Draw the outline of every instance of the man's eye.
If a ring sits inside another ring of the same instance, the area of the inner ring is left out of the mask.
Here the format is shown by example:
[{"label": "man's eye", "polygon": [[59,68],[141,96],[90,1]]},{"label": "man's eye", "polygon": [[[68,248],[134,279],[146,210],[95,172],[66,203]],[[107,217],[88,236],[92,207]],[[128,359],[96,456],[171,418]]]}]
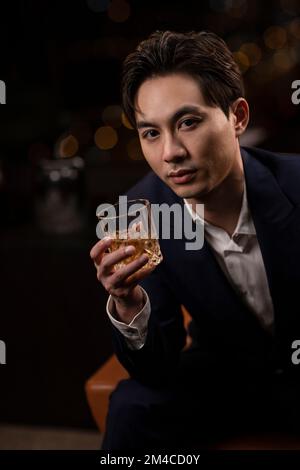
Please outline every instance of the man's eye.
[{"label": "man's eye", "polygon": [[196,120],[191,118],[187,119],[185,119],[185,120],[181,122],[180,126],[184,125],[184,127],[189,127],[193,126],[196,122]]},{"label": "man's eye", "polygon": [[150,130],[146,131],[143,135],[143,138],[147,138],[151,140],[151,139],[155,138],[158,134],[159,133],[155,130]]}]

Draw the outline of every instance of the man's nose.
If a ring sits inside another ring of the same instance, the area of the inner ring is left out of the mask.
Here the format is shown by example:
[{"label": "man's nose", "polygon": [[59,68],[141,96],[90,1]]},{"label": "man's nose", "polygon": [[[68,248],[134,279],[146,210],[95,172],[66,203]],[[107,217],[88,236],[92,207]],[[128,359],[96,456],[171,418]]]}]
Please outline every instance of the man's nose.
[{"label": "man's nose", "polygon": [[186,157],[187,152],[185,148],[180,141],[173,136],[169,136],[165,138],[164,143],[163,150],[163,154],[162,156],[164,161],[168,163],[179,161]]}]

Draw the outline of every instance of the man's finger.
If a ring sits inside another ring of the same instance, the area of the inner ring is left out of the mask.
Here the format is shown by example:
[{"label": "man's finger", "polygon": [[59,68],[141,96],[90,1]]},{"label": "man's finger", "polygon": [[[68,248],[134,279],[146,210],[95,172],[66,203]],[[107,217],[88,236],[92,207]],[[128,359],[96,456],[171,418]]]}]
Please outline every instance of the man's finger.
[{"label": "man's finger", "polygon": [[140,270],[139,271],[134,273],[125,279],[122,286],[130,288],[135,286],[136,285],[142,280],[146,277],[151,274],[151,273],[156,267],[155,265],[148,268]]},{"label": "man's finger", "polygon": [[112,272],[111,271],[112,269],[115,264],[120,262],[126,258],[133,255],[135,251],[135,247],[131,245],[127,246],[123,246],[112,252],[107,255],[106,255],[105,259],[102,264],[102,268],[104,273]]},{"label": "man's finger", "polygon": [[97,261],[97,259],[102,256],[102,255],[110,245],[112,239],[107,237],[105,237],[94,245],[91,250],[90,252],[90,256],[96,263]]},{"label": "man's finger", "polygon": [[138,258],[130,263],[119,269],[112,275],[110,280],[113,285],[114,283],[115,287],[117,287],[121,284],[125,285],[124,284],[124,280],[136,272],[149,261],[149,257],[145,254],[144,254]]}]

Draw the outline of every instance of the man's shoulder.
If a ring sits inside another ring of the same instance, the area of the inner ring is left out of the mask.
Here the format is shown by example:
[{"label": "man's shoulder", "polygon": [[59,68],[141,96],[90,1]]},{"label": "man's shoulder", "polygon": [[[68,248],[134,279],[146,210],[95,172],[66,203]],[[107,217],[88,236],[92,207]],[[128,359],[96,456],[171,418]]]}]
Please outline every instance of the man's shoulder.
[{"label": "man's shoulder", "polygon": [[300,171],[300,154],[294,153],[274,152],[267,150],[259,148],[253,147],[241,147],[242,151],[246,151],[251,156],[257,158],[261,163],[270,168],[270,169],[274,174],[278,174],[282,171],[286,171],[294,168],[295,171]]},{"label": "man's shoulder", "polygon": [[300,187],[299,183],[300,179],[300,154],[294,153],[283,153],[275,152],[253,147],[242,147],[242,153],[249,153],[250,159],[254,158],[270,171],[279,186],[292,201],[296,204],[300,204]]},{"label": "man's shoulder", "polygon": [[149,171],[148,173],[126,192],[127,197],[131,199],[136,199],[141,198],[148,199],[152,203],[170,202],[175,201],[178,197],[153,171]]}]

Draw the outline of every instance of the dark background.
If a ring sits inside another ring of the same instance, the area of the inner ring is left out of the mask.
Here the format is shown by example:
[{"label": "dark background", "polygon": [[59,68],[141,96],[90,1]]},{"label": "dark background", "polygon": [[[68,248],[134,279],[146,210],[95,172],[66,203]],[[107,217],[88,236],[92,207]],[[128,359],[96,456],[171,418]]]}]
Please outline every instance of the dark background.
[{"label": "dark background", "polygon": [[109,324],[105,312],[106,294],[96,279],[93,265],[89,258],[90,247],[96,242],[96,206],[104,202],[113,202],[149,169],[142,156],[135,133],[121,117],[120,74],[122,60],[148,34],[157,29],[170,29],[181,31],[206,29],[216,32],[226,40],[242,69],[251,110],[251,123],[241,143],[284,152],[300,152],[299,131],[300,109],[291,102],[291,83],[300,78],[300,2],[291,0],[262,2],[258,0],[165,1],[97,0],[57,1],[15,0],[1,3],[0,30],[0,79],[6,82],[7,104],[0,107],[0,340],[5,341],[7,349],[7,365],[0,365],[0,422],[11,422],[83,427],[94,427],[84,395],[84,382],[112,353]]}]

